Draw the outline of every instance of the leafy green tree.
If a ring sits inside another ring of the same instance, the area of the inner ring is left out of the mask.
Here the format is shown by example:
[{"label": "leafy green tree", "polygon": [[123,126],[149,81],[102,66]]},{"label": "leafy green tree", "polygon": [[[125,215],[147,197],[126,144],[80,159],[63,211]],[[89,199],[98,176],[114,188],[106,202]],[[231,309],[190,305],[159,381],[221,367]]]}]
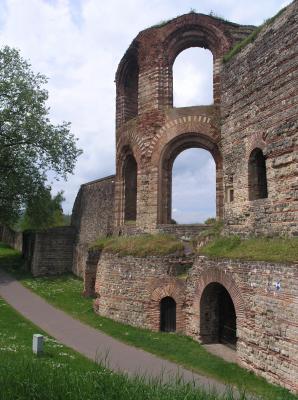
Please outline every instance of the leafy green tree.
[{"label": "leafy green tree", "polygon": [[32,229],[44,229],[52,227],[64,225],[64,218],[62,206],[62,202],[65,200],[63,196],[63,192],[59,192],[57,195],[52,198],[51,193],[50,187],[40,187],[38,191],[35,196],[30,197],[24,214],[21,219],[20,226],[21,230]]},{"label": "leafy green tree", "polygon": [[5,46],[0,51],[0,223],[11,225],[18,219],[21,210],[41,193],[46,185],[46,175],[49,170],[53,171],[55,180],[61,178],[66,179],[67,174],[72,173],[76,162],[81,150],[77,149],[75,136],[70,132],[70,123],[64,122],[58,125],[51,124],[49,117],[49,109],[46,104],[48,93],[43,87],[47,82],[46,77],[31,70],[30,64],[21,57],[19,51]]}]

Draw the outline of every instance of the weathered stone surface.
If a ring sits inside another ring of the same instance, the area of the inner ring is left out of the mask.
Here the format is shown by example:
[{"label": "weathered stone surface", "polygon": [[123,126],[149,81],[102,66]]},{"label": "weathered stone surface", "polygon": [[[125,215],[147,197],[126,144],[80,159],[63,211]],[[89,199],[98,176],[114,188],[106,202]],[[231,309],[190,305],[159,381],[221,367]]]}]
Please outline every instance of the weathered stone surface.
[{"label": "weathered stone surface", "polygon": [[[229,176],[233,176],[234,202],[225,204],[224,215],[227,231],[231,233],[276,235],[285,234],[297,235],[297,159],[298,111],[297,103],[298,89],[297,85],[298,79],[297,31],[298,21],[298,4],[295,0],[274,22],[260,32],[256,40],[222,67],[222,91],[221,114],[222,126],[221,130],[224,177],[224,184],[228,185]],[[254,148],[259,148],[263,151],[266,161],[268,192],[268,198],[248,201],[248,158]]]},{"label": "weathered stone surface", "polygon": [[47,275],[56,275],[71,271],[73,263],[73,251],[75,239],[75,231],[73,227],[67,226],[48,229],[40,232],[24,233],[24,244],[23,253],[28,267],[34,276]]},{"label": "weathered stone surface", "polygon": [[[215,320],[215,316],[212,303],[203,305],[202,298],[205,289],[212,283],[218,283],[227,290],[235,307],[237,334],[237,356],[243,366],[252,370],[272,382],[280,384],[295,392],[298,388],[297,384],[298,380],[297,357],[298,345],[297,341],[298,333],[298,264],[278,264],[263,262],[249,262],[230,260],[213,260],[200,256],[196,258],[192,266],[193,259],[178,259],[172,256],[162,257],[121,257],[103,252],[97,266],[95,289],[96,297],[94,308],[97,313],[127,324],[156,330],[160,330],[160,301],[168,296],[175,300],[177,307],[177,330],[190,336],[197,340],[206,342],[204,334],[206,327],[201,325],[202,319],[207,312],[214,319],[210,322],[217,331],[219,322]],[[186,280],[184,274],[187,261],[189,268]],[[212,339],[216,341],[216,331]]]},{"label": "weathered stone surface", "polygon": [[113,232],[114,222],[114,176],[104,178],[82,185],[76,198],[73,208],[71,225],[75,228],[77,233],[76,237],[76,241],[74,249],[74,255],[73,272],[79,276],[83,276],[83,270],[86,264],[88,249],[89,245],[101,236],[105,236]]},{"label": "weathered stone surface", "polygon": [[168,296],[173,297],[177,304],[177,331],[185,331],[184,320],[184,316],[182,312],[183,303],[184,281],[176,278],[177,274],[185,272],[185,264],[193,262],[191,258],[181,258],[174,256],[152,256],[144,258],[131,256],[121,257],[103,252],[97,267],[95,290],[97,298],[94,304],[95,311],[102,315],[107,316],[121,322],[158,331],[160,327],[159,314],[159,303],[162,298]]},{"label": "weathered stone surface", "polygon": [[17,232],[13,230],[6,226],[0,225],[0,241],[8,245],[17,250],[22,251],[23,245],[23,236],[21,232]]}]

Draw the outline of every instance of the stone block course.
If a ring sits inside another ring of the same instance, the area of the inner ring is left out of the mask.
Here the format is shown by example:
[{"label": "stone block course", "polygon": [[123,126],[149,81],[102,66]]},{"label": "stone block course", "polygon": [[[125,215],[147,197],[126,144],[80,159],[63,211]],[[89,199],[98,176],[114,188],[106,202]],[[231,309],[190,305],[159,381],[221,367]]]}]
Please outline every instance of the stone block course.
[{"label": "stone block course", "polygon": [[[189,260],[192,266],[188,271],[186,280],[181,274],[182,268],[181,260],[172,256],[162,257],[121,257],[103,252],[97,265],[95,289],[96,295],[94,306],[96,312],[123,323],[158,331],[160,327],[160,300],[168,296],[173,298],[176,302],[177,331],[181,332],[192,337],[200,342],[205,340],[204,333],[205,325],[201,326],[201,318],[207,312],[212,312],[212,303],[209,309],[203,307],[201,299],[206,288],[212,283],[217,283],[228,291],[235,308],[237,329],[237,354],[240,364],[274,383],[283,385],[293,391],[297,391],[298,373],[297,367],[298,335],[298,264],[277,264],[265,262],[249,262],[233,260],[212,260],[202,256]],[[216,319],[212,323],[217,324]]]}]

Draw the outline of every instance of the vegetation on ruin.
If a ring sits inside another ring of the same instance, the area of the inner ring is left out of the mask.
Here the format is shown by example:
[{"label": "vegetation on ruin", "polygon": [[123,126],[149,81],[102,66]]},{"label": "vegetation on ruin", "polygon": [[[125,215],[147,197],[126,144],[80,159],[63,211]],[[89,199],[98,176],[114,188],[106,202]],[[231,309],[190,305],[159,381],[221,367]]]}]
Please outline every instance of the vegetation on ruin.
[{"label": "vegetation on ruin", "polygon": [[[183,384],[177,380],[163,385],[157,380],[151,380],[147,384],[143,377],[129,378],[125,375],[115,373],[100,365],[96,364],[58,342],[22,317],[0,298],[1,317],[0,322],[0,351],[1,355],[0,372],[0,400],[81,400],[82,398],[90,400],[110,400],[114,399],[131,400],[151,399],[162,400],[181,400],[185,399],[200,400],[233,400],[233,395],[228,393],[224,396],[205,393],[197,388],[195,389],[192,384]],[[32,335],[38,332],[44,334],[44,353],[40,356],[33,355],[31,349]],[[245,395],[240,399],[245,400]]]},{"label": "vegetation on ruin", "polygon": [[297,398],[286,390],[280,387],[270,384],[261,378],[233,363],[229,363],[207,352],[205,348],[189,337],[177,334],[149,331],[122,324],[107,318],[96,315],[93,310],[93,299],[82,297],[83,283],[80,279],[70,274],[56,277],[44,277],[34,278],[25,270],[17,251],[0,246],[0,268],[9,265],[8,259],[11,257],[10,267],[6,268],[9,272],[15,276],[27,287],[57,307],[63,310],[75,318],[95,328],[100,330],[117,339],[140,348],[181,365],[194,371],[234,386],[245,389],[248,393],[254,393],[267,400],[293,400]]},{"label": "vegetation on ruin", "polygon": [[130,255],[140,257],[159,255],[165,255],[177,253],[182,255],[184,250],[183,243],[175,238],[174,236],[165,234],[144,234],[142,235],[128,236],[106,237],[99,238],[96,242],[92,244],[91,248],[103,250],[110,253],[117,254],[120,256],[125,256]]},{"label": "vegetation on ruin", "polygon": [[60,226],[64,226],[66,221],[63,213],[62,202],[65,200],[63,196],[63,191],[59,192],[54,196],[52,196],[50,187],[41,186],[43,187],[38,188],[37,193],[35,194],[28,200],[26,208],[23,214],[18,222],[17,228],[22,231],[29,230],[40,230]]},{"label": "vegetation on ruin", "polygon": [[289,263],[298,263],[298,238],[276,238],[254,237],[243,239],[237,236],[220,236],[216,235],[214,240],[211,241],[201,248],[199,249],[199,253],[213,258],[226,258],[247,260]]},{"label": "vegetation on ruin", "polygon": [[48,93],[45,87],[48,78],[38,73],[34,73],[30,64],[22,58],[18,50],[6,46],[0,49],[0,223],[12,226],[18,220],[22,210],[40,194],[46,188],[47,174],[51,170],[55,179],[66,179],[67,175],[72,173],[78,157],[82,153],[77,147],[76,139],[70,130],[70,123],[66,122],[56,125],[52,124],[49,118]]},{"label": "vegetation on ruin", "polygon": [[225,63],[229,61],[237,54],[249,44],[255,41],[259,34],[262,30],[270,25],[285,11],[286,7],[284,7],[274,16],[268,19],[261,25],[255,28],[255,30],[251,32],[248,36],[241,41],[237,43],[224,55],[223,60]]}]

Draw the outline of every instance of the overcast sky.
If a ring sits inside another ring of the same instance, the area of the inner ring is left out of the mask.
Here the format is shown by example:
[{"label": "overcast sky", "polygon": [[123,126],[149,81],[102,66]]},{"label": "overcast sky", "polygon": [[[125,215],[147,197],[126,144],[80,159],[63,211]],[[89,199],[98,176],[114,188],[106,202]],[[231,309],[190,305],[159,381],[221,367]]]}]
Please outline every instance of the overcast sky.
[{"label": "overcast sky", "polygon": [[[115,173],[115,123],[115,90],[114,77],[117,66],[126,49],[139,31],[159,22],[188,12],[192,9],[207,14],[211,12],[237,23],[258,25],[291,2],[287,0],[250,0],[249,5],[246,0],[97,0],[0,0],[0,44],[19,48],[23,57],[30,60],[33,69],[48,76],[49,104],[53,122],[71,121],[73,133],[79,138],[79,146],[84,152],[77,164],[74,174],[65,182],[53,183],[54,192],[63,189],[66,199],[64,206],[65,212],[70,212],[80,184]],[[184,151],[174,162],[173,195],[173,217],[180,222],[197,222],[202,221],[215,213],[215,182],[214,162],[206,151],[196,149]],[[212,57],[208,51],[197,49],[189,49],[179,55],[174,65],[174,100],[176,106],[202,104],[212,103],[211,78]]]}]

